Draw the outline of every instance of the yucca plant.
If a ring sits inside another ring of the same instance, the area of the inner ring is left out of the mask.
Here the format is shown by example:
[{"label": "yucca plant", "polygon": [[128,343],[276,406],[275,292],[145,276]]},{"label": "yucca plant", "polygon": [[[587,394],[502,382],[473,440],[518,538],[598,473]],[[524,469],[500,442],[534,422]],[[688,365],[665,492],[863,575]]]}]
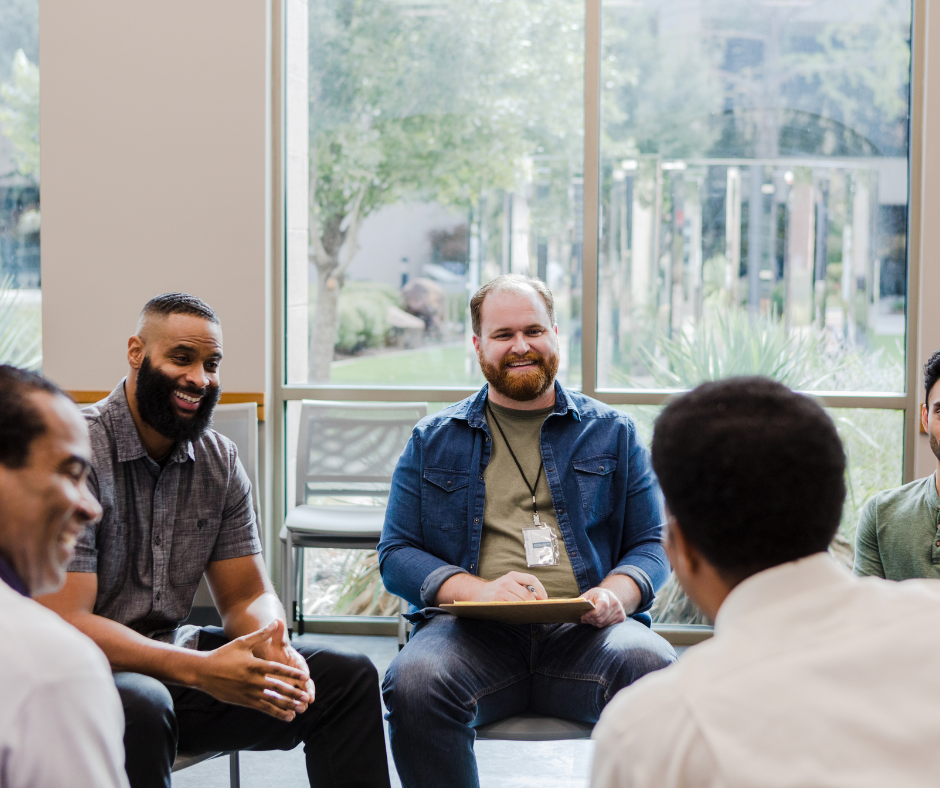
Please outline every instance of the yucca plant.
[{"label": "yucca plant", "polygon": [[14,288],[12,275],[8,275],[0,279],[0,362],[23,368],[38,370],[42,362],[41,337],[41,325],[38,309],[23,303],[18,289]]},{"label": "yucca plant", "polygon": [[811,328],[801,331],[790,329],[772,315],[752,319],[742,308],[718,313],[691,332],[680,332],[674,337],[661,336],[657,338],[654,351],[640,348],[655,382],[663,388],[691,388],[703,382],[744,375],[758,375],[772,378],[792,388],[801,390],[822,389],[850,364],[850,357],[831,336]]}]

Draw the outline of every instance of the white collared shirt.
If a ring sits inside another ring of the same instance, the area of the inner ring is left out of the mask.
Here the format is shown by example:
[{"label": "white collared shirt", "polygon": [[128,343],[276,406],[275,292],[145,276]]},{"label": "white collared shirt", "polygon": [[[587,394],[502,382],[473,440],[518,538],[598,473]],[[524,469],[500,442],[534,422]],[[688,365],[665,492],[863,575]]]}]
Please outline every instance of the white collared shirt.
[{"label": "white collared shirt", "polygon": [[92,641],[54,613],[0,582],[0,785],[4,788],[128,788],[124,765],[124,718],[120,701],[106,657]]},{"label": "white collared shirt", "polygon": [[593,735],[597,742],[592,772],[592,788],[719,788],[784,788],[903,788],[940,785],[936,754],[940,739],[940,580],[914,580],[896,583],[875,578],[855,578],[823,553],[757,573],[736,586],[719,608],[714,638],[689,650],[675,665],[647,676],[617,694],[604,711]]}]

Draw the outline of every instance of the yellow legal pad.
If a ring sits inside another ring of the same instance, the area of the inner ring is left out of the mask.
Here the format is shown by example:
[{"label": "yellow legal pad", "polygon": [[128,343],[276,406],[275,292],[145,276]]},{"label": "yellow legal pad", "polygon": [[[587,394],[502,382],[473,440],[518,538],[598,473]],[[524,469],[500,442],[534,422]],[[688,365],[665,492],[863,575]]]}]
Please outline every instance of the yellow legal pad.
[{"label": "yellow legal pad", "polygon": [[439,606],[454,616],[516,624],[549,623],[579,623],[582,615],[594,608],[594,604],[582,597],[568,599],[552,599],[509,602],[503,601],[481,603],[477,602],[457,602]]}]

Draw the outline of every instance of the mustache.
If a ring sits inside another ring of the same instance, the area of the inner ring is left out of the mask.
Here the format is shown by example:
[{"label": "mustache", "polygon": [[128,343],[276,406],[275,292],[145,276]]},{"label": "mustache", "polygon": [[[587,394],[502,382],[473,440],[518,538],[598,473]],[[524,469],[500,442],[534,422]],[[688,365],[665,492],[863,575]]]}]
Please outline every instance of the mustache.
[{"label": "mustache", "polygon": [[178,386],[174,388],[174,391],[179,391],[196,396],[205,396],[213,387],[208,385],[200,388],[193,386]]},{"label": "mustache", "polygon": [[544,357],[541,353],[531,350],[522,355],[514,354],[503,358],[500,363],[500,368],[505,369],[511,363],[521,361],[532,361],[540,364],[544,364]]}]

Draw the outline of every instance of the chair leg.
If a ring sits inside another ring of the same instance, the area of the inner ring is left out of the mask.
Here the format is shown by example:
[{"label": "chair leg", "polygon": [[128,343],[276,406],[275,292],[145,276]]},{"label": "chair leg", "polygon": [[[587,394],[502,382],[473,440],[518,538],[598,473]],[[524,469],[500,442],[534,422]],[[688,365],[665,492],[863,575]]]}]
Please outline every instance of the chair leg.
[{"label": "chair leg", "polygon": [[239,751],[234,751],[230,753],[230,788],[240,788]]},{"label": "chair leg", "polygon": [[407,641],[407,622],[404,616],[407,610],[407,603],[404,599],[400,599],[398,623],[398,648],[400,652]]},{"label": "chair leg", "polygon": [[304,616],[303,612],[304,584],[304,557],[303,548],[297,547],[295,554],[296,558],[295,562],[296,570],[296,615],[298,630],[298,635],[303,636],[305,632]]},{"label": "chair leg", "polygon": [[291,529],[287,529],[286,539],[282,549],[282,590],[283,602],[288,620],[288,639],[293,635],[295,609],[293,597],[294,580],[293,575],[293,539]]}]

